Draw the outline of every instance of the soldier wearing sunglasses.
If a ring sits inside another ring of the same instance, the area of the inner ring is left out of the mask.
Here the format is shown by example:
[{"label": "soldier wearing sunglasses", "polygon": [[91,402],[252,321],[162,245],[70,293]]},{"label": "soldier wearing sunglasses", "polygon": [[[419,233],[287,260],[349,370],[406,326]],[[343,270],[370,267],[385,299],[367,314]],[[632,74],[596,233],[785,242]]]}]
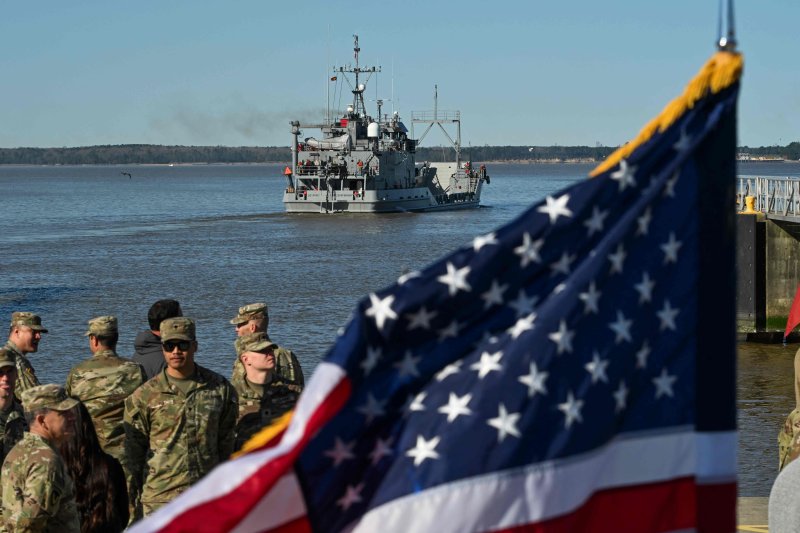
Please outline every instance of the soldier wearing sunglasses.
[{"label": "soldier wearing sunglasses", "polygon": [[233,451],[238,405],[237,393],[225,378],[195,363],[195,356],[198,346],[195,335],[195,323],[191,318],[179,317],[165,320],[160,324],[160,335],[166,366],[162,372],[136,390],[125,402],[125,454],[129,479],[129,495],[133,505],[132,520],[151,513],[176,497],[201,478],[219,463],[227,459]]}]

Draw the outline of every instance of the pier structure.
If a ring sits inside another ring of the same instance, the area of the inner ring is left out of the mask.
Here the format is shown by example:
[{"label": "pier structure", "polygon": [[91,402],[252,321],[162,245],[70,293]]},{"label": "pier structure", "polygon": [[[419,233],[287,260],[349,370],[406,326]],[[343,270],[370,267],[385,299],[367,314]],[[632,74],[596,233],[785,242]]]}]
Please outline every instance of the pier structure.
[{"label": "pier structure", "polygon": [[782,337],[786,322],[800,279],[800,178],[790,178],[744,176],[739,178],[737,185],[737,322],[739,332],[758,339],[779,341]]}]

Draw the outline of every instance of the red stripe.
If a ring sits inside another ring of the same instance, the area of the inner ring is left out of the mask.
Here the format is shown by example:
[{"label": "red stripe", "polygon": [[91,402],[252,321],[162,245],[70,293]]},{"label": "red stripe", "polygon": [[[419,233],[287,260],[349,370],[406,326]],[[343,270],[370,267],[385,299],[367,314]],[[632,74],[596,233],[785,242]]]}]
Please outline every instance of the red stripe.
[{"label": "red stripe", "polygon": [[[505,533],[569,533],[579,531],[590,531],[598,533],[618,533],[665,532],[688,529],[704,533],[729,532],[734,531],[736,522],[736,484],[696,486],[694,478],[683,478],[667,482],[647,485],[640,485],[597,492],[582,506],[570,514],[542,522],[500,530]],[[702,504],[702,513],[697,512],[697,504]]]},{"label": "red stripe", "polygon": [[325,399],[319,403],[314,413],[310,416],[302,437],[292,449],[262,466],[240,485],[225,495],[192,507],[188,508],[174,518],[159,531],[163,533],[198,532],[207,531],[212,532],[229,531],[245,518],[250,511],[272,488],[277,481],[289,470],[309,439],[316,433],[318,429],[337,413],[347,401],[351,392],[351,385],[349,379],[345,378],[339,382]]}]

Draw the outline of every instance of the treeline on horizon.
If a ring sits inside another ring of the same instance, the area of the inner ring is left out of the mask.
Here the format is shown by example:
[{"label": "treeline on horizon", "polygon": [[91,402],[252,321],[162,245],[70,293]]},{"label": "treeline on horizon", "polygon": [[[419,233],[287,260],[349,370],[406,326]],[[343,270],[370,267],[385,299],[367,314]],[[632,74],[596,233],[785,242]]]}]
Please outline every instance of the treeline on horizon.
[{"label": "treeline on horizon", "polygon": [[[170,164],[248,163],[290,163],[291,155],[289,147],[175,146],[136,144],[59,148],[0,148],[0,164],[39,165]],[[541,162],[583,161],[590,162],[601,161],[617,148],[613,147],[565,146],[471,146],[462,148],[462,158],[477,162],[490,161]],[[738,148],[739,154],[747,154],[752,158],[779,158],[793,160],[800,160],[800,142],[793,142],[785,146],[749,147],[745,146]],[[452,149],[448,147],[417,147],[417,161],[452,161]]]}]

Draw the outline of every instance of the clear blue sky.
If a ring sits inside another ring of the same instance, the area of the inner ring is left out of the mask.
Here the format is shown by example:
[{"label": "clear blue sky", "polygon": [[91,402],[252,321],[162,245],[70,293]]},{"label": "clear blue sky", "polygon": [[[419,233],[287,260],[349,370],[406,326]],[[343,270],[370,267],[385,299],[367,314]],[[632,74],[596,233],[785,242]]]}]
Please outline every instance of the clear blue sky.
[{"label": "clear blue sky", "polygon": [[[328,67],[352,62],[352,33],[360,34],[362,64],[381,63],[384,72],[371,82],[367,98],[383,97],[403,115],[432,108],[434,83],[439,85],[439,108],[462,110],[464,145],[618,145],[633,137],[642,125],[679,92],[713,52],[717,36],[717,0],[612,0],[438,1],[368,2],[322,0],[266,1],[51,1],[25,2],[6,0],[0,3],[0,147],[37,146],[75,146],[128,143],[284,146],[290,142],[288,121],[321,119],[325,108]],[[783,144],[800,139],[800,76],[797,33],[800,0],[739,1],[736,5],[736,32],[745,60],[745,75],[740,103],[739,142],[751,146]]]}]

